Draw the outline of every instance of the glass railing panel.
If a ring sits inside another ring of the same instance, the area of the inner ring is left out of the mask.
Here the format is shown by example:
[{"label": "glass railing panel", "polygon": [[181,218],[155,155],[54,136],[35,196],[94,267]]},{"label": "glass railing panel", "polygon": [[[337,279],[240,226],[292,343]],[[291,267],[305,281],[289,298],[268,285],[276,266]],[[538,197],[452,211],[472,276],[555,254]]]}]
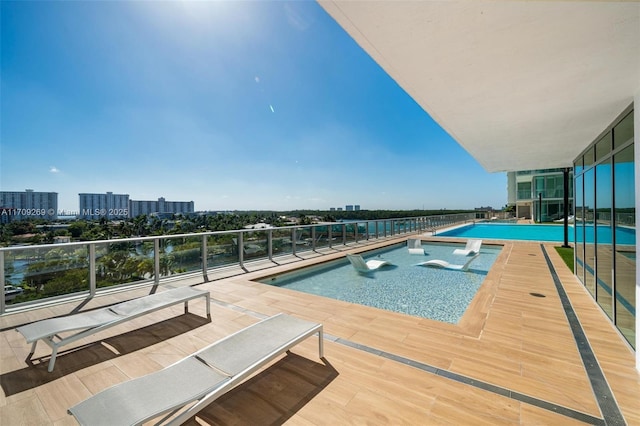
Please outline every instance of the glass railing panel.
[{"label": "glass railing panel", "polygon": [[202,237],[197,235],[185,236],[170,238],[164,238],[160,240],[160,278],[177,274],[193,272],[202,270]]},{"label": "glass railing panel", "polygon": [[272,233],[272,255],[275,256],[290,254],[293,252],[293,242],[295,238],[293,234],[293,228],[275,228],[271,231]]},{"label": "glass railing panel", "polygon": [[344,228],[345,242],[346,244],[355,243],[357,240],[357,223],[355,222],[349,222],[344,224]]},{"label": "glass railing panel", "polygon": [[95,243],[96,281],[96,288],[102,288],[117,285],[153,279],[154,275],[154,248],[153,241],[133,241],[129,240],[117,241],[110,242]]},{"label": "glass railing panel", "polygon": [[295,228],[295,238],[294,242],[295,246],[295,251],[298,252],[312,250],[312,226],[307,226],[303,227],[299,227]]},{"label": "glass railing panel", "polygon": [[337,225],[332,225],[329,227],[331,231],[330,238],[330,244],[333,246],[338,245],[342,245],[344,244],[343,233],[343,225],[341,224],[335,224]]},{"label": "glass railing panel", "polygon": [[245,261],[250,260],[255,260],[268,257],[268,231],[253,231],[251,232],[247,232],[243,234],[243,258]]},{"label": "glass railing panel", "polygon": [[237,241],[236,234],[215,234],[207,236],[207,268],[223,267],[238,263],[238,257],[237,246],[233,240]]},{"label": "glass railing panel", "polygon": [[330,242],[329,231],[330,227],[325,225],[323,226],[316,226],[315,229],[314,243],[316,249],[328,247],[330,246]]},{"label": "glass railing panel", "polygon": [[59,246],[31,248],[9,252],[5,252],[5,281],[7,285],[12,285],[17,288],[19,293],[13,297],[5,298],[6,304],[14,304],[70,294],[89,290],[89,273],[88,246],[84,245],[74,245],[66,247]]}]

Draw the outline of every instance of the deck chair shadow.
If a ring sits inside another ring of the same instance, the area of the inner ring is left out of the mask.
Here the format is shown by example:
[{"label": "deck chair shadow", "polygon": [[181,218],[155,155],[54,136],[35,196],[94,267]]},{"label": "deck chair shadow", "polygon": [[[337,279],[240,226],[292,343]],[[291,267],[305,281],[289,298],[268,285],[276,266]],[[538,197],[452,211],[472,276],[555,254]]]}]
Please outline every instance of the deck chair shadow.
[{"label": "deck chair shadow", "polygon": [[346,256],[352,265],[358,272],[363,273],[369,273],[375,271],[384,266],[392,266],[391,262],[386,260],[372,259],[365,261],[361,255],[357,254],[347,254]]},{"label": "deck chair shadow", "polygon": [[188,302],[194,299],[202,297],[206,299],[206,306],[207,318],[211,319],[210,306],[210,292],[190,287],[180,287],[123,302],[112,306],[66,316],[46,319],[15,328],[32,346],[27,360],[33,356],[37,343],[41,340],[52,348],[52,352],[47,371],[52,372],[54,367],[59,348],[81,339],[122,323],[146,314],[178,304],[184,303],[184,311],[188,313]]},{"label": "deck chair shadow", "polygon": [[423,255],[425,254],[425,250],[422,246],[422,241],[419,239],[408,239],[407,242],[408,251],[410,254]]},{"label": "deck chair shadow", "polygon": [[423,262],[416,264],[416,266],[421,266],[439,268],[454,270],[466,271],[469,269],[470,265],[480,254],[476,254],[468,259],[466,263],[461,265],[459,264],[452,264],[448,262],[443,260],[435,259]]},{"label": "deck chair shadow", "polygon": [[182,424],[201,410],[299,343],[315,334],[319,336],[319,357],[323,360],[323,325],[283,314],[278,314],[247,327],[208,346],[159,371],[127,381],[106,389],[67,409],[81,425],[138,425],[164,415],[156,424]]},{"label": "deck chair shadow", "polygon": [[482,245],[482,240],[474,239],[470,239],[466,241],[466,245],[464,249],[455,249],[452,254],[468,256],[474,255],[479,253]]}]

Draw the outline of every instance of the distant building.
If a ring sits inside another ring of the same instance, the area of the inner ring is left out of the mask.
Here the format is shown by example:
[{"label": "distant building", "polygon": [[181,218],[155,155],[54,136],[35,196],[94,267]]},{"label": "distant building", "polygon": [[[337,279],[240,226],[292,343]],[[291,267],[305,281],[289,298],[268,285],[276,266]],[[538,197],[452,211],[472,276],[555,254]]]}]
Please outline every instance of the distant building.
[{"label": "distant building", "polygon": [[129,194],[114,194],[110,191],[105,194],[85,193],[79,193],[79,206],[80,208],[78,217],[85,219],[94,220],[104,218],[108,219],[125,218],[129,217]]},{"label": "distant building", "polygon": [[356,211],[360,211],[360,205],[354,205],[354,210]]},{"label": "distant building", "polygon": [[346,205],[345,210],[348,211],[353,211],[354,209],[353,205]]},{"label": "distant building", "polygon": [[56,220],[58,208],[58,194],[54,192],[36,192],[32,189],[27,189],[24,191],[0,191],[0,223],[7,223],[14,220],[37,219]]},{"label": "distant building", "polygon": [[162,196],[156,201],[146,201],[130,200],[129,204],[130,206],[130,217],[136,217],[140,215],[163,214],[187,214],[194,213],[194,201],[167,201]]},{"label": "distant building", "polygon": [[70,243],[71,241],[71,236],[54,236],[54,242],[55,244],[64,243]]},{"label": "distant building", "polygon": [[328,211],[336,211],[336,208],[334,207],[330,207],[330,210]]}]

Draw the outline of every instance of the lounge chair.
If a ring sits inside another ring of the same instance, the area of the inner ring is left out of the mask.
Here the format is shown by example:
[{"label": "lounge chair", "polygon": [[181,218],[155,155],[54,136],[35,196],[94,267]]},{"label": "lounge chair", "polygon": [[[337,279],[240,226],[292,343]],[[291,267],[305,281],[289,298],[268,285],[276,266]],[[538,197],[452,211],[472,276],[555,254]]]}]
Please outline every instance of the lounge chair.
[{"label": "lounge chair", "polygon": [[456,264],[452,264],[446,261],[437,259],[421,262],[415,266],[422,266],[440,268],[448,269],[453,270],[467,271],[472,261],[476,259],[480,254],[476,254],[468,259],[466,263],[462,265]]},{"label": "lounge chair", "polygon": [[408,239],[407,241],[407,245],[409,253],[412,254],[424,255],[425,251],[423,247],[422,246],[422,241],[419,239]]},{"label": "lounge chair", "polygon": [[[38,341],[41,340],[52,348],[52,352],[47,370],[52,373],[59,348],[78,340],[137,317],[180,303],[184,303],[185,314],[188,310],[188,302],[193,299],[201,297],[206,298],[206,305],[207,317],[210,318],[210,292],[190,287],[181,287],[142,297],[103,308],[62,317],[51,318],[20,326],[16,330],[22,334],[28,343],[33,343],[28,359],[33,356]],[[76,332],[66,337],[62,337],[61,333]]]},{"label": "lounge chair", "polygon": [[[137,425],[162,415],[166,414],[158,423],[181,424],[243,381],[265,365],[294,346],[316,333],[319,337],[319,357],[323,358],[323,330],[322,325],[283,314],[278,314],[241,330],[159,371],[119,384],[100,392],[67,410],[81,425]],[[187,409],[180,410],[191,404]]]},{"label": "lounge chair", "polygon": [[482,243],[482,240],[474,239],[470,239],[466,241],[466,245],[464,249],[455,249],[452,254],[462,255],[466,256],[478,254],[480,251]]},{"label": "lounge chair", "polygon": [[357,254],[347,254],[346,256],[352,265],[358,272],[363,273],[367,273],[372,272],[382,267],[387,265],[391,265],[390,261],[385,260],[373,259],[365,261],[361,255]]}]

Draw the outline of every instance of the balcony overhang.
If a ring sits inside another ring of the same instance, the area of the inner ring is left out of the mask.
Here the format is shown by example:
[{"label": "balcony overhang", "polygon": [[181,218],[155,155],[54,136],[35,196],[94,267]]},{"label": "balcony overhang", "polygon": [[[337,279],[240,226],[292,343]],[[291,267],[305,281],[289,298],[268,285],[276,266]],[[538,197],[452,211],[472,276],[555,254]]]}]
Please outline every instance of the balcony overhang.
[{"label": "balcony overhang", "polygon": [[489,172],[509,171],[570,166],[577,155],[591,142],[629,105],[640,90],[640,2],[470,1],[380,1],[318,0],[320,4],[337,22],[418,104]]}]

